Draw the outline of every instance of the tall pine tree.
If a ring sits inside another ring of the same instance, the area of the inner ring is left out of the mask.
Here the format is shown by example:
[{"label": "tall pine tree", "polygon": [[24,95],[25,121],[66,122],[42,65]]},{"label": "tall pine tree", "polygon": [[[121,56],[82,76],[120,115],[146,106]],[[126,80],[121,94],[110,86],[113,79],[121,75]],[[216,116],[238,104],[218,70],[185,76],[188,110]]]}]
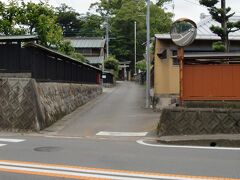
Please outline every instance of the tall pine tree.
[{"label": "tall pine tree", "polygon": [[208,10],[214,20],[221,24],[221,26],[216,26],[212,25],[210,29],[211,29],[211,31],[221,37],[221,42],[217,42],[213,43],[213,49],[217,51],[222,51],[229,52],[229,47],[230,45],[228,35],[229,37],[229,33],[235,32],[239,30],[240,30],[240,21],[235,22],[231,22],[230,19],[235,13],[236,12],[230,13],[231,9],[230,7],[226,7],[226,2],[225,0],[221,0],[221,7],[219,8],[216,7],[219,2],[219,0],[199,0],[200,4],[205,6],[208,7]]}]

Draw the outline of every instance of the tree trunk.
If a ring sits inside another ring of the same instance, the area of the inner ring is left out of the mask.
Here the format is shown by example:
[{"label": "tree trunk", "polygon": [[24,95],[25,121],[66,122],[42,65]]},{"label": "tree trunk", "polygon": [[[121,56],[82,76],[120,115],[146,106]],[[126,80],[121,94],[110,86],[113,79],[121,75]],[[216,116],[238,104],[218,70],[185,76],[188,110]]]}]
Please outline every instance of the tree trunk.
[{"label": "tree trunk", "polygon": [[221,7],[223,11],[222,18],[223,18],[222,21],[222,27],[224,31],[224,38],[223,36],[222,41],[224,44],[225,48],[225,52],[229,52],[229,42],[227,28],[227,23],[226,8],[226,2],[225,0],[221,0]]}]

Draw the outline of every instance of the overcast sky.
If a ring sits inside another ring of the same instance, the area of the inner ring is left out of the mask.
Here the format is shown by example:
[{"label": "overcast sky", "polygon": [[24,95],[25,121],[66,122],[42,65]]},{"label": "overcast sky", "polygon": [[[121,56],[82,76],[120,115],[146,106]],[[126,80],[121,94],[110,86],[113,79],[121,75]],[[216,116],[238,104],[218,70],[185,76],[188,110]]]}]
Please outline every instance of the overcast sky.
[{"label": "overcast sky", "polygon": [[[206,8],[202,6],[199,5],[199,0],[173,0],[175,5],[174,11],[175,15],[175,19],[177,19],[181,17],[186,17],[191,19],[198,23],[200,15],[202,13],[203,13],[207,14],[208,12]],[[50,4],[54,6],[58,6],[62,3],[66,3],[68,5],[72,7],[80,13],[84,13],[84,14],[88,11],[90,4],[95,2],[98,0],[49,0]],[[228,6],[232,7],[232,8],[236,13],[237,11],[237,15],[240,15],[240,5],[239,0],[226,0]],[[172,12],[173,8],[171,3],[167,5],[166,6],[167,10]],[[34,2],[38,2],[40,0],[31,0]],[[8,0],[0,0],[5,2]],[[156,0],[151,0],[154,1]]]}]

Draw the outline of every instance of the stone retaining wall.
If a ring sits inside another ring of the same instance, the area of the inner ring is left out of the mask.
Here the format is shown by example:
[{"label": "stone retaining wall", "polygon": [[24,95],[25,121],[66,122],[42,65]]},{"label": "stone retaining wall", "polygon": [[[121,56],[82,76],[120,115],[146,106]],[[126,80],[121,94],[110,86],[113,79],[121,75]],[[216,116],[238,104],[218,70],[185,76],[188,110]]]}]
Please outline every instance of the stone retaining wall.
[{"label": "stone retaining wall", "polygon": [[28,78],[0,78],[0,129],[11,130],[19,130],[23,131],[28,130],[38,130],[43,129],[47,127],[52,124],[65,115],[73,111],[80,106],[84,104],[97,96],[102,93],[102,88],[98,85],[84,85],[80,84],[58,83],[37,83],[34,79]]},{"label": "stone retaining wall", "polygon": [[159,123],[158,128],[158,135],[162,136],[181,135],[190,135],[211,134],[236,134],[240,133],[240,109],[236,109],[232,110],[233,109],[207,108],[165,108],[162,112]]}]

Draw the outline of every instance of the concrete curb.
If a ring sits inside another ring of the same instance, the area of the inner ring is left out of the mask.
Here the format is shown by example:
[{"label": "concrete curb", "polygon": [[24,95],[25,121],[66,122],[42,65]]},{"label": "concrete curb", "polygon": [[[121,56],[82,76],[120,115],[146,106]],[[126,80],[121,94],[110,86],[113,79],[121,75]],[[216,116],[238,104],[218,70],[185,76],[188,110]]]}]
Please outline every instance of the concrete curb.
[{"label": "concrete curb", "polygon": [[189,141],[193,141],[210,140],[240,140],[240,134],[216,134],[212,135],[206,134],[204,135],[192,135],[176,136],[162,136],[158,138],[159,141],[168,142],[174,142]]}]

